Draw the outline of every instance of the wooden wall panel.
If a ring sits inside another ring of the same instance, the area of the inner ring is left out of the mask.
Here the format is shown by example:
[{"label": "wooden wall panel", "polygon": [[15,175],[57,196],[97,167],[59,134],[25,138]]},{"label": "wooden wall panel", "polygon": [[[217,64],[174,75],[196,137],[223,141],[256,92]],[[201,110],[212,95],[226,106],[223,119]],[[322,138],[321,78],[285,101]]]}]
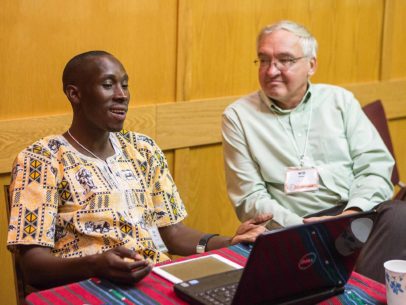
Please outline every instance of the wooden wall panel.
[{"label": "wooden wall panel", "polygon": [[158,144],[165,149],[170,148],[180,148],[189,146],[201,145],[221,142],[220,126],[221,122],[221,114],[227,105],[234,101],[236,97],[225,97],[211,100],[202,100],[190,102],[182,102],[160,105],[157,108],[157,129],[156,131]]},{"label": "wooden wall panel", "polygon": [[166,150],[168,151],[164,151],[165,156],[167,160],[169,170],[172,174],[174,171],[174,151],[172,150]]},{"label": "wooden wall panel", "polygon": [[386,0],[385,13],[385,22],[382,51],[381,72],[381,79],[384,80],[400,78],[406,77],[406,58],[405,54],[406,44],[405,26],[406,14],[406,1],[402,0]]},{"label": "wooden wall panel", "polygon": [[177,0],[119,0],[115,1],[101,0],[75,0],[71,1],[57,0],[53,1],[43,0],[35,1],[3,0],[1,4],[0,17],[1,22],[0,33],[2,40],[0,47],[0,57],[2,61],[0,77],[4,90],[0,90],[0,119],[61,113],[70,111],[70,107],[61,90],[61,75],[65,64],[73,56],[81,52],[97,49],[109,51],[122,61],[129,74],[133,100],[140,104],[152,104],[164,101],[173,101],[175,97],[177,4]]},{"label": "wooden wall panel", "polygon": [[182,91],[182,100],[206,98],[245,94],[258,88],[256,68],[252,63],[256,55],[255,42],[257,33],[263,26],[282,19],[291,19],[308,26],[320,43],[319,61],[319,70],[313,80],[319,82],[347,83],[358,81],[378,80],[380,54],[381,34],[383,19],[383,0],[356,1],[348,0],[328,0],[324,1],[300,0],[285,1],[273,0],[254,1],[238,0],[205,0],[180,0],[179,10],[180,34],[180,57],[178,81],[178,92]]},{"label": "wooden wall panel", "polygon": [[[313,1],[315,10],[311,14],[311,21],[309,27],[319,43],[319,67],[313,80],[314,82],[333,83],[337,84],[370,81],[379,79],[379,69],[382,33],[384,0],[364,0],[358,1],[346,0],[344,1]],[[319,10],[319,5],[323,8]]]},{"label": "wooden wall panel", "polygon": [[389,119],[399,119],[406,118],[406,78],[404,79],[378,82],[362,83],[356,83],[344,85],[342,86],[353,92],[362,105],[369,103],[377,99],[381,99],[384,104],[386,115]]},{"label": "wooden wall panel", "polygon": [[389,125],[390,129],[391,136],[393,141],[394,151],[400,176],[400,180],[406,183],[406,136],[406,118],[398,120],[391,120]]},{"label": "wooden wall panel", "polygon": [[204,232],[208,232],[217,233],[230,236],[234,235],[236,229],[239,223],[231,204],[228,200],[225,184],[225,178],[223,168],[223,157],[221,145],[209,145],[200,147],[182,150],[183,154],[182,158],[175,159],[175,168],[179,166],[185,169],[180,173],[176,172],[177,185],[185,203],[189,216],[185,222],[188,225]]}]

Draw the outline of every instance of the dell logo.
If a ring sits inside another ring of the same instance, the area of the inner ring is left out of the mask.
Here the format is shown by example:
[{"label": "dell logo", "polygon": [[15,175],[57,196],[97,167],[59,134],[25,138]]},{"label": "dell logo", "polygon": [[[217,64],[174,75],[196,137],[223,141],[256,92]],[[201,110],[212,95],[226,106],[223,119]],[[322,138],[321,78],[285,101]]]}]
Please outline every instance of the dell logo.
[{"label": "dell logo", "polygon": [[317,257],[315,253],[311,252],[305,255],[299,260],[298,267],[301,270],[305,270],[312,266],[315,262]]}]

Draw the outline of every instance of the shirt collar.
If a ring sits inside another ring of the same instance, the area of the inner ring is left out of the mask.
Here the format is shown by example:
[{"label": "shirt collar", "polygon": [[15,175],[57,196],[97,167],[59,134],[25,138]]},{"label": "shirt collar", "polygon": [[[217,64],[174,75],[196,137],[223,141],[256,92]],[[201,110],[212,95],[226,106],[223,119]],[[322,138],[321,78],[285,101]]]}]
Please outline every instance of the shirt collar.
[{"label": "shirt collar", "polygon": [[302,109],[307,103],[309,101],[312,94],[313,88],[312,84],[309,81],[307,90],[299,104],[294,108],[290,109],[283,109],[276,105],[276,104],[273,99],[269,98],[262,89],[261,91],[260,89],[259,94],[261,99],[270,109],[272,111],[279,114],[288,114],[296,110]]}]

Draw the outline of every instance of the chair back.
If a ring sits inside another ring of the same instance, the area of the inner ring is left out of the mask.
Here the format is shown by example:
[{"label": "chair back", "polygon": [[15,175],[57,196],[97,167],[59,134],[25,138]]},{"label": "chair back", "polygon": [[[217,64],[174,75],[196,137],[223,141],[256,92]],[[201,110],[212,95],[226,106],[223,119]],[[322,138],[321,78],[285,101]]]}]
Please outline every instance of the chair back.
[{"label": "chair back", "polygon": [[[16,293],[17,301],[18,305],[22,305],[25,304],[25,297],[28,293],[28,292],[24,283],[24,277],[19,262],[19,255],[17,251],[16,253],[12,253],[13,268],[14,272],[14,281]],[[7,214],[7,218],[9,222],[10,219],[11,201],[10,199],[9,186],[5,184],[4,189]]]},{"label": "chair back", "polygon": [[375,127],[395,160],[395,165],[393,169],[391,180],[394,185],[397,185],[399,182],[399,175],[397,166],[390,134],[386,116],[381,100],[377,100],[364,106],[363,109],[364,112]]},{"label": "chair back", "polygon": [[364,106],[363,109],[364,112],[373,124],[377,130],[384,142],[390,152],[395,160],[395,164],[393,170],[391,180],[394,185],[399,187],[399,191],[395,195],[393,199],[401,200],[406,201],[406,185],[400,181],[399,176],[396,159],[394,152],[390,134],[387,120],[384,108],[382,103],[379,99]]}]

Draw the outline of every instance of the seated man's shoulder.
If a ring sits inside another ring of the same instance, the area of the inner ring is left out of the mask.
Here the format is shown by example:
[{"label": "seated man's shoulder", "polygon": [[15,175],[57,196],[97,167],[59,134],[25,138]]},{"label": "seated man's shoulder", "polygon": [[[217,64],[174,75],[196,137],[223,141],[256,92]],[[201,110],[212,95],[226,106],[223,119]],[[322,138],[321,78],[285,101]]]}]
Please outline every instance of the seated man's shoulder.
[{"label": "seated man's shoulder", "polygon": [[55,135],[51,135],[40,139],[34,142],[21,151],[18,155],[34,155],[49,159],[56,154],[57,154],[60,149],[60,147],[66,145],[66,140],[61,136]]},{"label": "seated man's shoulder", "polygon": [[226,107],[224,113],[230,112],[233,111],[237,111],[247,109],[251,109],[249,108],[255,107],[255,108],[261,105],[261,100],[259,95],[259,91],[256,91],[241,97],[236,100],[230,104]]},{"label": "seated man's shoulder", "polygon": [[154,150],[158,148],[158,147],[154,140],[150,137],[146,135],[132,131],[124,130],[124,129],[117,133],[116,132],[117,137],[123,141],[124,141],[132,146],[137,149],[141,149]]},{"label": "seated man's shoulder", "polygon": [[317,95],[332,95],[346,97],[353,97],[353,93],[345,88],[343,87],[331,84],[313,84],[312,87],[312,91]]},{"label": "seated man's shoulder", "polygon": [[336,85],[326,84],[316,84],[312,86],[312,97],[315,97],[316,104],[320,105],[324,108],[333,109],[350,109],[359,107],[359,101],[355,97],[353,93],[347,89]]}]

